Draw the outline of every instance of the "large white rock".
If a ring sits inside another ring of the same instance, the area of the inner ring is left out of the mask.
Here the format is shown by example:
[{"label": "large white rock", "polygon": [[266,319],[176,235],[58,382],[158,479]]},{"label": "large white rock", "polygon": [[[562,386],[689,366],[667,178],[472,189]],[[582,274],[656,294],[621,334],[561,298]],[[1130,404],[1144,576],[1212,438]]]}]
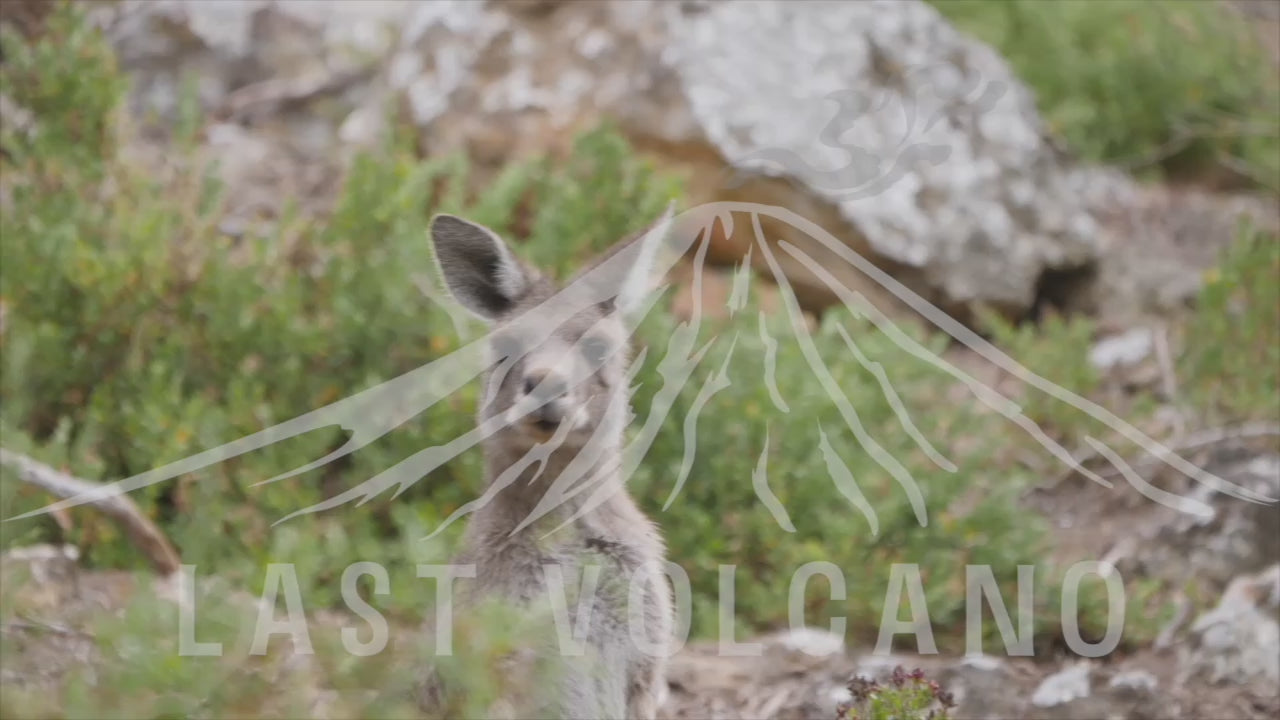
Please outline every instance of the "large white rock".
[{"label": "large white rock", "polygon": [[[195,70],[205,103],[238,121],[267,111],[289,120],[285,136],[309,157],[335,147],[368,145],[382,134],[387,101],[396,99],[419,128],[427,152],[463,149],[483,168],[528,153],[560,150],[574,131],[611,118],[642,148],[693,174],[688,203],[732,199],[782,205],[821,225],[944,309],[962,314],[982,302],[1018,315],[1030,310],[1049,279],[1096,267],[1111,243],[1096,217],[1110,202],[1140,196],[1123,176],[1086,173],[1065,166],[1045,138],[1031,95],[992,48],[956,31],[930,6],[920,0],[864,2],[669,2],[654,0],[512,3],[333,0],[275,3],[264,0],[144,0],[116,9],[113,37],[138,85],[137,102],[172,114],[181,73]],[[1196,271],[1155,276],[1146,284],[1130,270],[1150,260],[1138,257],[1108,286],[1139,304],[1177,284],[1176,303],[1195,290]],[[868,292],[863,275],[800,232],[766,223],[770,240],[787,239],[807,250],[845,285]],[[805,269],[791,263],[783,267],[806,307],[819,310],[836,296]],[[751,243],[746,223],[736,236],[713,238],[713,258],[734,261]],[[305,103],[314,97],[326,98],[324,122]],[[1057,294],[1085,291],[1072,285]]]}]

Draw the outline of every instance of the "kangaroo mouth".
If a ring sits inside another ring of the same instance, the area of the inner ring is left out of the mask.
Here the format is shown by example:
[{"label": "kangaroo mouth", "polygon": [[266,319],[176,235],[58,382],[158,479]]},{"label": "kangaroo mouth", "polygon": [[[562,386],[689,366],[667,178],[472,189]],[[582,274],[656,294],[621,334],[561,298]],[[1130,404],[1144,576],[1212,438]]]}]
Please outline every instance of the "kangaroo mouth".
[{"label": "kangaroo mouth", "polygon": [[560,421],[556,420],[541,418],[535,418],[529,423],[531,427],[545,434],[552,434],[560,427]]},{"label": "kangaroo mouth", "polygon": [[550,439],[562,430],[563,419],[553,414],[540,414],[536,413],[526,417],[522,424],[525,432],[529,436],[539,441],[545,441]]},{"label": "kangaroo mouth", "polygon": [[589,427],[589,416],[584,408],[547,407],[534,409],[520,416],[515,416],[516,408],[512,409],[509,418],[510,426],[526,439],[536,442],[546,442],[560,436],[565,441],[574,444],[581,431]]}]

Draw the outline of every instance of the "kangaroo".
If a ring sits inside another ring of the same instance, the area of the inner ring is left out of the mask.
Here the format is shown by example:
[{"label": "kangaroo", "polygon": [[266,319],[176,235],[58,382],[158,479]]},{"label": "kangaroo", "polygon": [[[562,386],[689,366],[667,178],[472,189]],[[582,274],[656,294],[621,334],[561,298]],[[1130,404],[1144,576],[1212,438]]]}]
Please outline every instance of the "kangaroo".
[{"label": "kangaroo", "polygon": [[[475,577],[458,585],[457,596],[465,602],[496,596],[523,606],[544,600],[549,592],[564,592],[564,585],[599,588],[587,602],[567,600],[571,628],[579,628],[578,611],[586,604],[584,654],[563,660],[565,668],[545,697],[528,706],[505,705],[517,717],[653,719],[665,694],[665,662],[674,626],[673,602],[665,574],[665,548],[658,530],[623,489],[620,470],[624,429],[630,420],[627,321],[655,283],[654,260],[672,225],[673,205],[651,226],[619,242],[560,289],[552,279],[523,262],[493,230],[452,215],[438,214],[431,220],[430,233],[443,283],[459,304],[489,324],[490,332],[476,422],[496,428],[482,443],[488,502],[473,511],[454,565],[474,565]],[[427,706],[443,692],[433,675],[422,701]],[[608,491],[607,500],[583,510],[600,488]],[[521,527],[534,510],[554,508],[540,519]],[[598,582],[580,581],[594,572]],[[538,649],[544,657],[556,648]]]}]

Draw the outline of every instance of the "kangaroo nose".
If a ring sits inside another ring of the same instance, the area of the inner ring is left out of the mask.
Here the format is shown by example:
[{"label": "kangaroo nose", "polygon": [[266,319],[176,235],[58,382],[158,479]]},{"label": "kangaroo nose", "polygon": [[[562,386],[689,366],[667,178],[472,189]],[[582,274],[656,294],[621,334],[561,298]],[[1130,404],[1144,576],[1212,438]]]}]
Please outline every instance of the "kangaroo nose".
[{"label": "kangaroo nose", "polygon": [[529,395],[536,395],[537,399],[548,400],[559,398],[567,393],[568,387],[564,379],[558,375],[543,371],[532,371],[525,376],[524,385],[524,392]]}]

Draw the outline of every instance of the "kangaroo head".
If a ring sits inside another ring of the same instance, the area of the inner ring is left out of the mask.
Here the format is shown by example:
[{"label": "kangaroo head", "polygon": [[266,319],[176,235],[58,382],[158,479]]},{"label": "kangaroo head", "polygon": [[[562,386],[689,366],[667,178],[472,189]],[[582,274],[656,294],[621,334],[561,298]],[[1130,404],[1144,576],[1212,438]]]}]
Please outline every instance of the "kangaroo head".
[{"label": "kangaroo head", "polygon": [[582,447],[598,430],[621,433],[627,413],[628,320],[641,308],[661,277],[658,256],[672,223],[672,205],[648,228],[620,242],[562,286],[518,258],[507,243],[489,228],[452,215],[440,214],[432,219],[430,231],[438,264],[447,288],[460,304],[489,325],[484,388],[479,414],[481,421],[498,418],[501,428],[496,435],[506,447],[523,451],[538,443],[552,442],[560,447]]}]

